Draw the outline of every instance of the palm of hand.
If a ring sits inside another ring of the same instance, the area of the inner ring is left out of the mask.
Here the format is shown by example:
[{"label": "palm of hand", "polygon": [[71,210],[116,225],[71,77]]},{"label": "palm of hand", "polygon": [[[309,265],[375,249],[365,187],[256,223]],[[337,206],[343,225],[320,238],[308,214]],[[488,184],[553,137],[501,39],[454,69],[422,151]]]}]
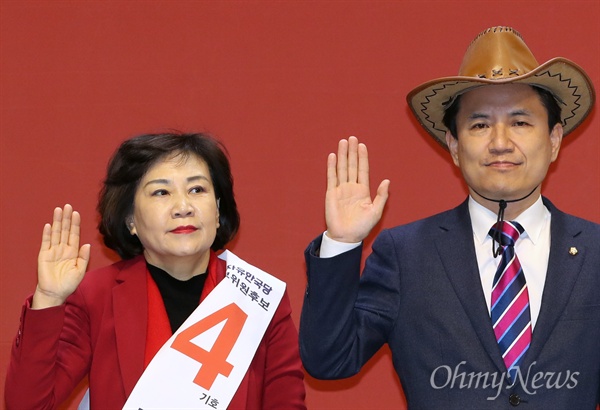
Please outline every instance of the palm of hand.
[{"label": "palm of hand", "polygon": [[80,282],[85,272],[85,266],[78,265],[78,259],[79,249],[71,245],[65,244],[61,244],[50,247],[52,248],[40,251],[38,262],[38,288],[45,293],[65,298],[73,292]]},{"label": "palm of hand", "polygon": [[348,242],[358,242],[365,238],[376,223],[377,223],[381,215],[379,211],[374,205],[370,196],[369,187],[358,183],[343,183],[333,189],[326,192],[326,220],[328,233],[333,239],[342,238]]}]

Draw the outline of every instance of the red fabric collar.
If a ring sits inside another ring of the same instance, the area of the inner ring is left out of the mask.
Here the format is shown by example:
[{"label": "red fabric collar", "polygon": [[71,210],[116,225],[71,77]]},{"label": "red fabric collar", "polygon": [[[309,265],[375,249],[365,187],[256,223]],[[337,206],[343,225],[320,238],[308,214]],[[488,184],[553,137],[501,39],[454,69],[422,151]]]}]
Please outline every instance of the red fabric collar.
[{"label": "red fabric collar", "polygon": [[[159,290],[146,267],[148,311],[146,342],[144,361],[144,370],[152,359],[160,349],[172,335],[170,325],[164,304]],[[211,249],[206,281],[199,302],[202,302],[207,296],[225,276],[225,262],[218,258],[216,254]]]}]

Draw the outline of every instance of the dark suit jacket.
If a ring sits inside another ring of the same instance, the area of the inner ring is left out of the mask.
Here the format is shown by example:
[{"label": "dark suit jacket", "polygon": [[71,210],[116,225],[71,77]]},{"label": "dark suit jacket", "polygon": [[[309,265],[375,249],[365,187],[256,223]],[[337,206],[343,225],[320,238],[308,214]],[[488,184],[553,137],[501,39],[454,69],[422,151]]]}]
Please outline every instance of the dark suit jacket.
[{"label": "dark suit jacket", "polygon": [[544,203],[551,213],[551,249],[540,314],[521,370],[522,378],[512,387],[500,383],[506,371],[493,331],[480,281],[467,202],[454,209],[420,221],[383,231],[376,239],[360,280],[361,248],[330,258],[320,259],[316,255],[320,246],[320,237],[311,243],[306,252],[308,279],[300,326],[301,356],[306,369],[313,377],[330,379],[354,376],[385,342],[390,345],[395,369],[400,379],[410,409],[493,409],[512,408],[508,401],[519,402],[519,407],[535,409],[595,409],[600,397],[600,225],[564,214],[544,198]]},{"label": "dark suit jacket", "polygon": [[[84,375],[89,374],[91,409],[121,409],[144,369],[144,356],[148,318],[147,289],[147,268],[142,256],[87,273],[76,292],[62,306],[40,310],[32,310],[24,306],[19,330],[13,346],[5,390],[8,409],[53,409],[65,400]],[[291,306],[286,292],[261,342],[249,369],[229,407],[233,409],[304,409],[304,395],[303,374],[298,353],[297,333],[291,318]],[[224,262],[212,255],[204,296],[225,276]]]}]

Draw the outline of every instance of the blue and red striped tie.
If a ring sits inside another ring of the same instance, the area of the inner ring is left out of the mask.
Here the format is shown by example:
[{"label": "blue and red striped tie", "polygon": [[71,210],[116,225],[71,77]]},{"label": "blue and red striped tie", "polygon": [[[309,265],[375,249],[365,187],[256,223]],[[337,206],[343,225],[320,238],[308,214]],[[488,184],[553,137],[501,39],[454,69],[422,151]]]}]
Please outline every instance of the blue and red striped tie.
[{"label": "blue and red striped tie", "polygon": [[499,243],[502,249],[502,257],[493,281],[491,305],[491,315],[494,332],[511,379],[515,380],[517,370],[531,342],[531,321],[528,290],[523,270],[514,250],[514,244],[524,230],[521,225],[513,221],[500,221],[492,227],[489,234]]}]

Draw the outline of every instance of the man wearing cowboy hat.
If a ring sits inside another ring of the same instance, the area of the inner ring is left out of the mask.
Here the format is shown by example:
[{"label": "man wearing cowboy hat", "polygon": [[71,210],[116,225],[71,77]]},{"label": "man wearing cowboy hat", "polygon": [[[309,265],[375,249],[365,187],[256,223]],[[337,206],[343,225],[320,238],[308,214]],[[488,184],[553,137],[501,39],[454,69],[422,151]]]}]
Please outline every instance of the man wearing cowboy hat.
[{"label": "man wearing cowboy hat", "polygon": [[594,89],[586,73],[571,61],[558,57],[540,66],[517,32],[507,27],[493,27],[479,34],[469,47],[457,76],[433,80],[414,89],[406,99],[422,126],[449,151],[469,187],[469,198],[455,209],[415,222],[383,231],[375,241],[361,277],[361,242],[380,219],[388,194],[389,180],[382,181],[372,201],[369,192],[367,150],[355,137],[340,141],[337,155],[329,154],[327,172],[326,215],[327,231],[309,245],[306,251],[308,282],[300,325],[301,355],[307,372],[318,378],[331,379],[353,376],[385,342],[392,350],[394,366],[402,384],[409,408],[454,409],[501,409],[519,406],[535,409],[596,409],[600,396],[600,225],[562,213],[541,195],[541,186],[551,162],[556,160],[562,139],[585,119],[594,103]]}]

